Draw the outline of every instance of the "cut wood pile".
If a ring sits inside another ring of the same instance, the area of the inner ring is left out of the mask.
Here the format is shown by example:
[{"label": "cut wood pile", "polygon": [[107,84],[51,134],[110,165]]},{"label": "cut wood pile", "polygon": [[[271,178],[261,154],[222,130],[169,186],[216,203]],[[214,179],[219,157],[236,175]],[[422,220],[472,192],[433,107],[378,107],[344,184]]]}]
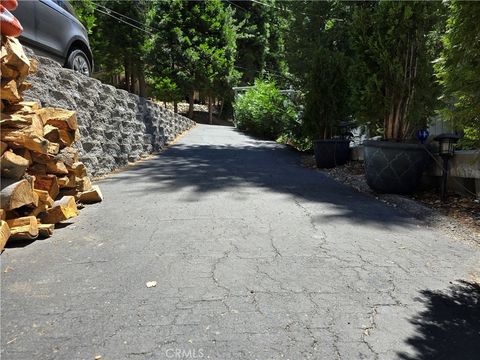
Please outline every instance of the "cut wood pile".
[{"label": "cut wood pile", "polygon": [[0,252],[7,241],[30,239],[50,236],[56,224],[78,215],[78,210],[84,204],[102,201],[102,194],[97,186],[92,185],[85,166],[79,159],[78,150],[71,146],[80,138],[75,112],[58,108],[42,108],[38,103],[23,101],[22,92],[29,88],[30,84],[24,79],[36,70],[36,62],[28,59],[17,39],[2,36],[0,57],[1,77],[0,101],[1,111],[0,127],[1,139],[1,155],[0,159],[1,173],[0,214]]}]

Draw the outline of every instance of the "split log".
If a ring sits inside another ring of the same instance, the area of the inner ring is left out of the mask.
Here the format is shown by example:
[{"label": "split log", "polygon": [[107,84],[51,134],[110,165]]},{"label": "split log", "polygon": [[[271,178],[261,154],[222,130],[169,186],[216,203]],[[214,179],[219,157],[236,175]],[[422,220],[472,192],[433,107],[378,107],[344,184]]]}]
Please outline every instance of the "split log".
[{"label": "split log", "polygon": [[78,215],[78,211],[75,200],[74,196],[64,196],[59,200],[55,201],[55,202],[51,209],[48,210],[46,214],[42,214],[40,217],[42,223],[46,223],[55,224],[62,221],[69,219]]},{"label": "split log", "polygon": [[74,196],[77,202],[80,194],[76,189],[77,188],[61,188],[60,190],[59,197],[66,196]]},{"label": "split log", "polygon": [[1,151],[0,155],[4,155],[3,154],[8,148],[8,144],[2,141],[1,143],[0,141],[0,147]]},{"label": "split log", "polygon": [[30,67],[29,68],[29,74],[33,74],[37,73],[38,69],[38,62],[37,60],[32,58],[28,58]]},{"label": "split log", "polygon": [[57,177],[54,175],[39,175],[38,177],[37,175],[34,185],[34,189],[43,190],[48,192],[52,199],[56,198],[59,192],[59,187],[57,181]]},{"label": "split log", "polygon": [[69,168],[71,169],[76,162],[78,162],[79,157],[78,152],[78,150],[72,147],[64,147],[55,157],[55,159],[60,160]]},{"label": "split log", "polygon": [[54,126],[50,125],[45,125],[43,129],[44,133],[44,137],[51,142],[58,143],[61,141],[60,138],[59,129]]},{"label": "split log", "polygon": [[69,172],[68,175],[58,178],[58,183],[60,188],[63,188],[76,189],[77,185],[76,179],[77,179],[73,173]]},{"label": "split log", "polygon": [[31,185],[28,180],[24,179],[16,182],[8,181],[8,179],[2,179],[2,189],[0,192],[0,207],[6,211],[19,208],[25,205],[38,205],[38,198],[34,192]]},{"label": "split log", "polygon": [[1,63],[0,66],[1,77],[4,79],[15,79],[19,77],[19,75],[18,71],[14,68],[5,63]]},{"label": "split log", "polygon": [[38,102],[32,101],[22,101],[18,103],[10,105],[7,110],[7,113],[12,114],[20,114],[18,115],[30,114],[34,113],[36,110],[40,109],[40,105]]},{"label": "split log", "polygon": [[17,88],[17,84],[15,80],[12,80],[8,81],[2,81],[1,84],[0,93],[0,97],[1,99],[13,104],[22,101],[23,99],[19,93],[19,89]]},{"label": "split log", "polygon": [[76,163],[72,164],[71,170],[75,175],[77,177],[82,177],[87,176],[87,171],[85,166],[83,162],[74,162]]},{"label": "split log", "polygon": [[7,219],[7,223],[10,228],[11,235],[10,236],[10,240],[27,240],[36,239],[39,233],[37,217],[33,216],[27,216],[25,217],[21,217],[16,219],[8,220]]},{"label": "split log", "polygon": [[52,142],[59,144],[61,148],[71,146],[75,141],[79,140],[79,134],[78,130],[70,130],[60,129],[52,125],[46,124],[43,129],[45,138]]},{"label": "split log", "polygon": [[37,110],[36,113],[40,116],[42,120],[44,125],[51,125],[63,130],[77,130],[78,126],[76,116],[76,112],[59,108],[48,107]]},{"label": "split log", "polygon": [[32,160],[34,164],[41,164],[45,165],[49,162],[53,160],[53,157],[47,154],[40,153],[33,151],[31,153]]},{"label": "split log", "polygon": [[2,114],[2,119],[1,117],[0,124],[3,129],[22,129],[28,127],[31,132],[39,137],[43,137],[44,133],[43,125],[42,121],[40,117],[34,113],[28,114],[18,114]]},{"label": "split log", "polygon": [[10,229],[6,221],[2,220],[0,220],[0,252],[4,250],[5,245],[9,238],[11,234],[10,231]]},{"label": "split log", "polygon": [[28,174],[36,176],[45,175],[47,174],[46,170],[46,166],[45,164],[41,164],[35,163],[28,168],[27,171]]},{"label": "split log", "polygon": [[18,180],[24,175],[29,165],[29,161],[21,156],[17,155],[11,151],[7,151],[0,157],[1,175],[2,177],[7,178]]},{"label": "split log", "polygon": [[39,237],[44,238],[46,238],[52,236],[54,229],[55,225],[53,224],[38,224],[39,233]]},{"label": "split log", "polygon": [[84,192],[89,190],[93,187],[92,186],[90,178],[85,176],[85,177],[80,178],[76,178],[76,182],[77,186],[76,187],[79,192]]},{"label": "split log", "polygon": [[22,157],[28,161],[29,166],[32,165],[33,161],[31,154],[31,153],[28,149],[22,148],[17,148],[12,150],[17,155],[21,156]]},{"label": "split log", "polygon": [[47,191],[43,190],[34,189],[34,192],[38,195],[39,199],[39,203],[45,204],[49,207],[52,207],[54,203],[54,201],[50,195]]},{"label": "split log", "polygon": [[14,148],[17,147],[23,147],[37,152],[47,154],[49,146],[49,141],[42,137],[37,135],[35,130],[30,126],[20,129],[6,129],[2,127],[2,131],[1,133],[0,140],[4,142],[13,143],[9,145]]},{"label": "split log", "polygon": [[93,185],[91,189],[87,191],[83,192],[79,194],[78,201],[85,204],[89,204],[103,201],[103,196],[98,185]]},{"label": "split log", "polygon": [[59,160],[52,159],[52,160],[47,163],[46,166],[47,174],[63,175],[67,175],[68,174],[68,170],[63,162]]},{"label": "split log", "polygon": [[47,191],[40,190],[34,189],[34,191],[37,195],[39,197],[38,206],[28,214],[37,217],[42,213],[47,212],[47,210],[53,206],[54,202],[54,200],[52,199]]},{"label": "split log", "polygon": [[20,94],[32,88],[32,84],[30,82],[24,81],[18,86],[18,90]]},{"label": "split log", "polygon": [[47,150],[47,154],[52,155],[56,155],[58,154],[60,149],[60,145],[58,143],[50,142],[49,143]]},{"label": "split log", "polygon": [[23,48],[18,39],[12,37],[8,37],[2,36],[1,43],[2,41],[0,60],[1,58],[2,72],[3,75],[3,69],[6,67],[16,71],[16,76],[14,76],[20,83],[28,76],[30,69],[30,62],[24,52]]}]

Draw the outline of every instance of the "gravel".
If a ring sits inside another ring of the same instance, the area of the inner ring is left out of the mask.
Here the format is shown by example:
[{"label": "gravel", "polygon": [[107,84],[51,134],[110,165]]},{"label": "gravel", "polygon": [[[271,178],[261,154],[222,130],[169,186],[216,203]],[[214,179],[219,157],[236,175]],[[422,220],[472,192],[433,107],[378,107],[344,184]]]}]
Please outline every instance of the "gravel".
[{"label": "gravel", "polygon": [[[373,191],[367,184],[364,172],[363,162],[359,161],[352,161],[343,166],[339,166],[332,169],[327,169],[317,170],[325,173],[336,180],[340,182],[348,185],[360,192],[367,194],[382,202],[394,207],[402,209],[413,215],[416,218],[425,222],[431,227],[436,228],[456,239],[480,245],[480,202],[478,198],[455,195],[450,195],[446,202],[441,202],[437,193],[432,189],[416,193],[410,196],[404,196],[393,194],[380,194]],[[302,165],[316,170],[314,156],[310,155],[306,155],[302,157]]]}]

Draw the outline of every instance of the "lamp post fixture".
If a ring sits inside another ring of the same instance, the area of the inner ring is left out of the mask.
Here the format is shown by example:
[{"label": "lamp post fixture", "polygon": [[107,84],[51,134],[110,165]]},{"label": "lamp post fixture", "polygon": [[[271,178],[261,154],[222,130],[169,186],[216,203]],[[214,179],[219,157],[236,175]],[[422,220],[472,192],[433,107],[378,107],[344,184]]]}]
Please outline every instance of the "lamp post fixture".
[{"label": "lamp post fixture", "polygon": [[443,160],[443,168],[441,188],[441,197],[442,201],[446,201],[447,188],[448,166],[448,162],[451,157],[453,157],[455,149],[455,145],[461,137],[457,134],[449,133],[445,133],[438,135],[433,139],[439,143],[439,155]]},{"label": "lamp post fixture", "polygon": [[352,123],[348,121],[341,121],[334,127],[337,127],[339,129],[340,137],[341,140],[348,140],[354,135],[349,131],[352,125]]}]

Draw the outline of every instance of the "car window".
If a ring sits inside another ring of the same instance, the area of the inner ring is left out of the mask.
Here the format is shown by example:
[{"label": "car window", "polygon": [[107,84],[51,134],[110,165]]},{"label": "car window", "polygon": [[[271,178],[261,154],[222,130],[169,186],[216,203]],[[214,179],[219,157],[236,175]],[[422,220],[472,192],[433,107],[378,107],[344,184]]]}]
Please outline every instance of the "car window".
[{"label": "car window", "polygon": [[76,17],[76,15],[75,11],[73,7],[68,1],[62,0],[55,0],[55,2],[65,10],[71,14],[72,15]]}]

